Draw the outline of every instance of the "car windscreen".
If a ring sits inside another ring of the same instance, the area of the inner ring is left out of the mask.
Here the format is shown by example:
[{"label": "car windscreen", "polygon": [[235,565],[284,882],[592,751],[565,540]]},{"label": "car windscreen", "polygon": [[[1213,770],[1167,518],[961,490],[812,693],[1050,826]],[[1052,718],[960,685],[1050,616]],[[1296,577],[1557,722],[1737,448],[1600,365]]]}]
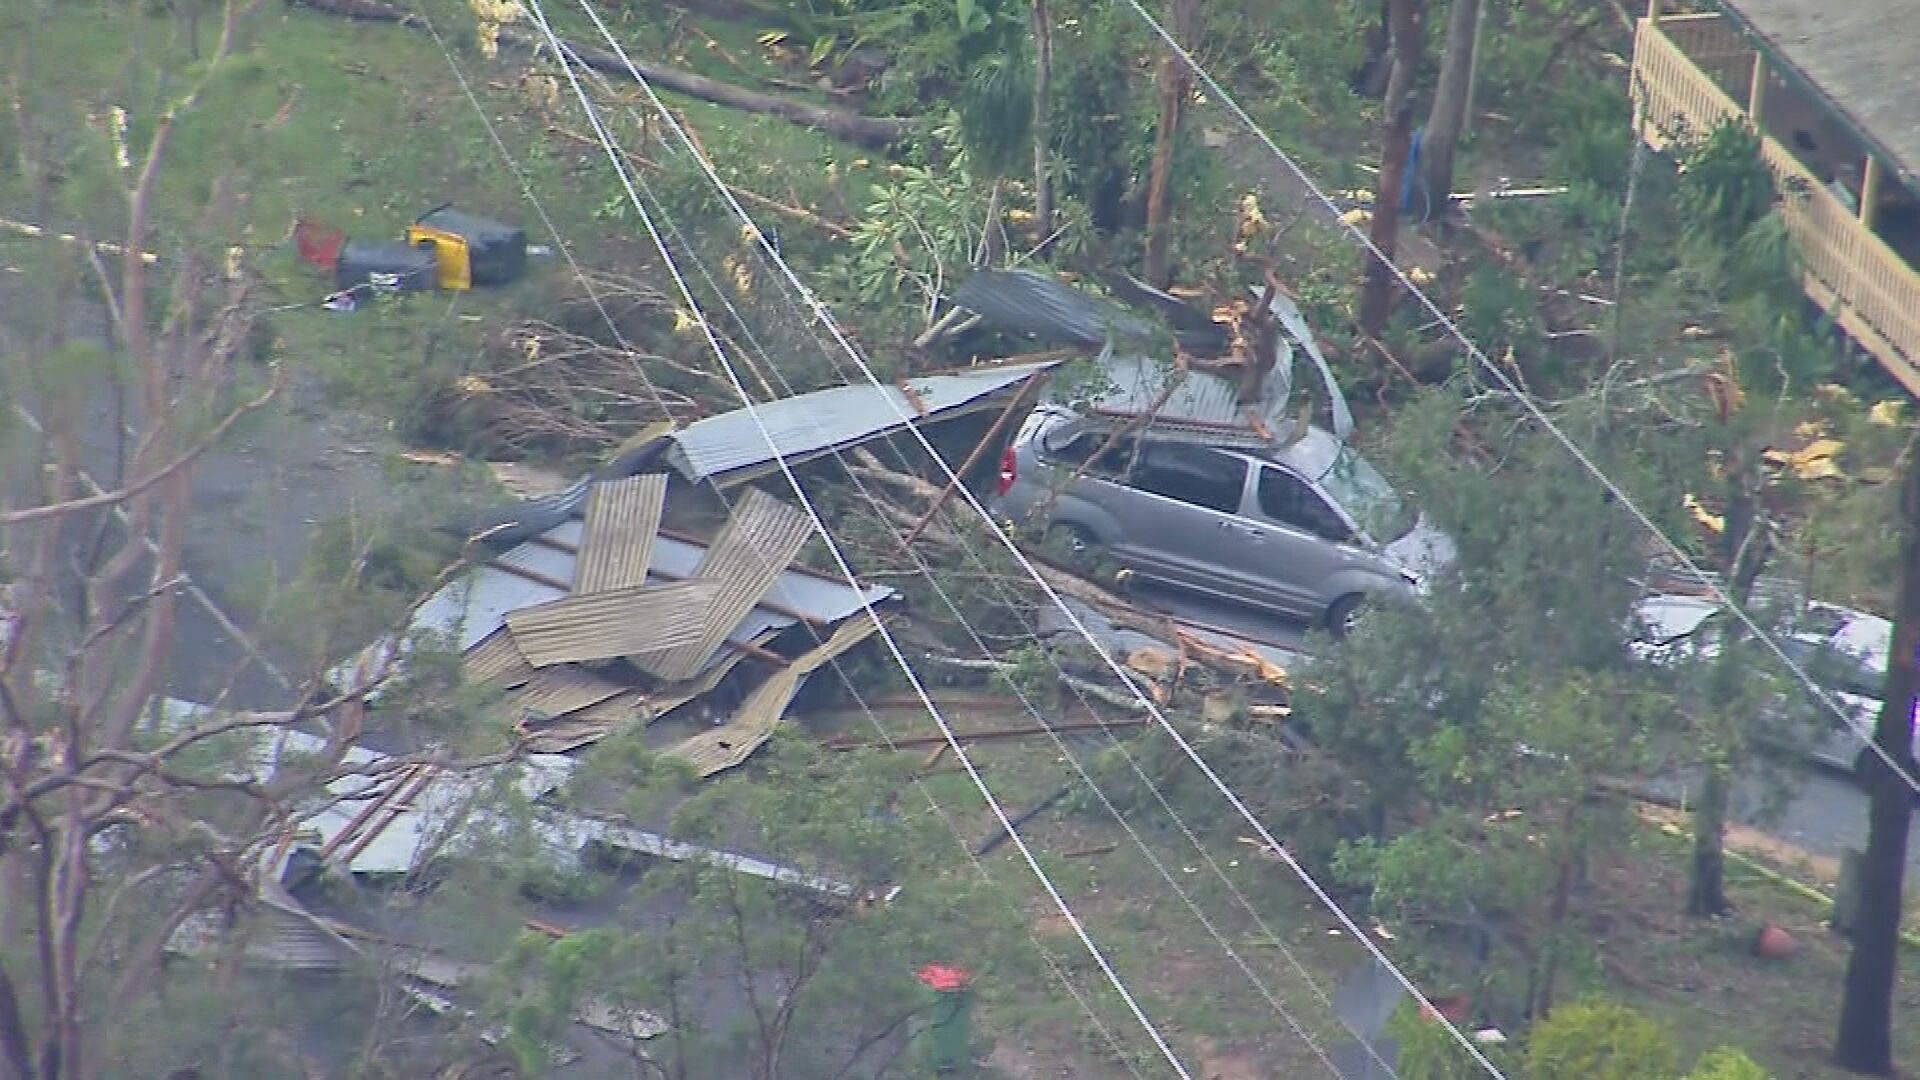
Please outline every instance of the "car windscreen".
[{"label": "car windscreen", "polygon": [[1392,543],[1412,530],[1417,521],[1417,513],[1398,494],[1391,483],[1350,446],[1343,446],[1328,469],[1319,479],[1319,484],[1379,543]]}]

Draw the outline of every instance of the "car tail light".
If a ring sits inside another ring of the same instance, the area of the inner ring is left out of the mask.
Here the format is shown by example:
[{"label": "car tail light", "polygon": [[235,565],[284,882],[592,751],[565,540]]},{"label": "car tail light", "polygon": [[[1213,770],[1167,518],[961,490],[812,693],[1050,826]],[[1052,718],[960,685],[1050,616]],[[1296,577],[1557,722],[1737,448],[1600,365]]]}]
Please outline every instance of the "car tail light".
[{"label": "car tail light", "polygon": [[1004,496],[1010,489],[1017,478],[1017,463],[1016,454],[1014,448],[1008,448],[1002,455],[996,488],[996,496]]}]

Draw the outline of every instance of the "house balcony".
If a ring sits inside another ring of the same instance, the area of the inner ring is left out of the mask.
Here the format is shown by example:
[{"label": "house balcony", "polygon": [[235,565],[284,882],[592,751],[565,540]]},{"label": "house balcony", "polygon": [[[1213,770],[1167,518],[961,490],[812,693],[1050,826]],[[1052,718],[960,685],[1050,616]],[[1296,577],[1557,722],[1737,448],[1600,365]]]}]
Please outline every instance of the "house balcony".
[{"label": "house balcony", "polygon": [[1778,61],[1759,51],[1734,21],[1721,13],[1660,15],[1658,9],[1638,22],[1631,85],[1639,136],[1654,149],[1663,149],[1684,135],[1702,135],[1732,117],[1759,131],[1763,156],[1782,193],[1781,212],[1799,251],[1805,291],[1811,300],[1911,393],[1920,398],[1920,250],[1920,204],[1880,158],[1807,81],[1777,69]]}]

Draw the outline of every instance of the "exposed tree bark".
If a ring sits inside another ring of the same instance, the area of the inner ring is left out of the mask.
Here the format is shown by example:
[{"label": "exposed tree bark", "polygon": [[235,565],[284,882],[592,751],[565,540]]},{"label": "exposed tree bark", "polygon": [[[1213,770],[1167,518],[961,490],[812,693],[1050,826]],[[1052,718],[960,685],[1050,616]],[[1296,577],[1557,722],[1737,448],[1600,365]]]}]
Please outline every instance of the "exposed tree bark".
[{"label": "exposed tree bark", "polygon": [[[1163,53],[1159,65],[1160,111],[1149,175],[1146,203],[1146,246],[1142,278],[1151,285],[1163,289],[1171,284],[1169,261],[1170,229],[1170,185],[1173,154],[1185,102],[1192,92],[1192,76],[1183,60],[1168,48]],[[1175,39],[1190,47],[1198,14],[1197,0],[1168,0],[1167,25]]]},{"label": "exposed tree bark", "polygon": [[288,6],[307,7],[319,12],[363,20],[393,22],[411,25],[419,24],[419,16],[405,9],[381,0],[287,0]]},{"label": "exposed tree bark", "polygon": [[[1835,1052],[1836,1064],[1852,1072],[1876,1076],[1892,1076],[1892,1007],[1898,968],[1905,863],[1914,797],[1905,780],[1876,757],[1866,772],[1870,791],[1870,830],[1866,851],[1859,864],[1859,907],[1853,931]],[[1920,441],[1908,445],[1901,498],[1903,525],[1900,592],[1888,669],[1874,735],[1876,746],[1911,775],[1914,767],[1912,720],[1920,671],[1920,517]]]},{"label": "exposed tree bark", "polygon": [[1450,205],[1448,197],[1453,188],[1455,151],[1465,125],[1480,10],[1480,0],[1452,0],[1444,53],[1434,97],[1424,130],[1421,147],[1420,179],[1432,202],[1432,213],[1444,215]]},{"label": "exposed tree bark", "polygon": [[[870,117],[805,102],[753,92],[727,83],[635,59],[633,67],[647,80],[658,87],[717,104],[757,114],[776,116],[865,147],[883,149],[900,140],[914,128],[915,122],[907,119]],[[626,64],[612,52],[562,40],[577,62],[614,78],[632,79]],[[535,52],[545,47],[544,39],[511,27],[503,27],[499,35],[500,43]]]},{"label": "exposed tree bark", "polygon": [[1389,0],[1389,17],[1393,65],[1386,98],[1386,127],[1378,189],[1372,210],[1369,236],[1380,257],[1369,256],[1359,313],[1359,328],[1364,336],[1377,339],[1385,329],[1393,302],[1394,269],[1390,262],[1394,254],[1399,224],[1400,194],[1410,153],[1414,108],[1414,85],[1424,53],[1424,0]]},{"label": "exposed tree bark", "polygon": [[[1724,885],[1724,836],[1737,738],[1715,738],[1694,815],[1694,841],[1687,913],[1706,918],[1731,912]],[[1764,481],[1757,449],[1750,447],[1737,457],[1729,471],[1729,497],[1722,538],[1721,563],[1729,599],[1744,610],[1754,586],[1771,553],[1771,541],[1761,520],[1759,498]],[[1729,619],[1710,681],[1717,725],[1740,722],[1723,714],[1735,695],[1745,660],[1738,647],[1745,636],[1743,624]]]},{"label": "exposed tree bark", "polygon": [[1031,0],[1031,26],[1035,56],[1034,64],[1032,132],[1034,167],[1035,227],[1043,249],[1053,231],[1054,205],[1050,116],[1052,57],[1051,17],[1048,0]]},{"label": "exposed tree bark", "polygon": [[1390,20],[1391,0],[1379,0],[1379,19],[1367,32],[1366,47],[1362,62],[1353,72],[1350,79],[1350,87],[1356,95],[1370,99],[1377,99],[1385,93],[1392,66]]}]

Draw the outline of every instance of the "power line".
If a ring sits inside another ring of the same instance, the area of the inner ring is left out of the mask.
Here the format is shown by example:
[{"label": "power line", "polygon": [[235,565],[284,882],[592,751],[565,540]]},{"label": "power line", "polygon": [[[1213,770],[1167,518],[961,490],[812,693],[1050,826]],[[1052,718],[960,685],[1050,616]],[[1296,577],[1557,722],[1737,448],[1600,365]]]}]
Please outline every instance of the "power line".
[{"label": "power line", "polygon": [[[1281,1018],[1337,1076],[1338,1070],[1331,1059],[1206,915],[1074,755],[1070,747],[1016,683],[1010,689],[1028,713],[1170,887]],[[1270,925],[1174,807],[1117,734],[1108,731],[1108,740],[1210,869],[1326,1009],[1337,1016],[1338,1011],[1324,989]],[[664,225],[744,335],[749,348],[789,396],[795,390],[759,340],[751,326],[680,231],[672,215],[639,171],[634,176]],[[1092,708],[1086,692],[1073,683],[1007,589],[989,569],[973,546],[962,537],[959,545],[1030,639],[1041,648],[1039,654],[1084,707]],[[887,525],[888,531],[983,656],[992,652],[969,619],[940,584],[932,568],[917,555],[901,533]],[[878,500],[856,470],[848,466],[848,477],[884,526],[886,519]],[[1388,1076],[1397,1075],[1368,1039],[1360,1044]],[[906,465],[905,451],[889,443],[901,464]],[[836,448],[832,455],[847,465],[844,454]],[[790,293],[784,290],[780,294],[792,304]],[[825,345],[809,328],[816,344]],[[606,89],[604,75],[596,79]]]},{"label": "power line", "polygon": [[[1340,225],[1364,247],[1467,351],[1509,393],[1633,518],[1666,547],[1688,573],[1775,655],[1807,691],[1916,793],[1920,795],[1920,781],[1881,747],[1783,647],[1667,534],[1660,526],[1567,435],[1500,366],[1494,363],[1358,226],[1341,220]],[[1125,0],[1128,5],[1262,144],[1297,178],[1311,196],[1339,220],[1339,209],[1305,172],[1148,10],[1137,0]]]},{"label": "power line", "polygon": [[[535,191],[530,180],[505,143],[471,87],[450,48],[431,22],[423,20],[470,104],[480,118],[494,146],[522,188],[524,194],[622,350],[634,352]],[[1097,1011],[1025,921],[1025,915],[1008,900],[1009,908],[1053,978],[1067,991],[1114,1054],[1135,1078],[1144,1078],[1109,1027],[1101,1019]],[[998,885],[953,818],[934,797],[924,778],[915,774],[912,781],[932,810],[950,831],[974,870],[992,887]],[[892,749],[895,744],[891,732],[883,726],[837,657],[829,663],[842,684],[882,740]],[[666,402],[651,379],[641,368],[639,376],[664,412]],[[730,513],[731,507],[726,494],[716,489],[714,494]],[[807,628],[818,642],[819,632]]]},{"label": "power line", "polygon": [[[957,492],[1061,612],[1064,618],[1113,672],[1269,848],[1420,1005],[1442,1022],[1454,1040],[1490,1075],[1505,1080],[1502,1073],[1458,1026],[1438,1011],[1424,993],[1406,976],[1257,816],[1151,700],[1125,674],[1121,666],[1042,576],[920,431],[914,417],[889,398],[888,403],[913,438],[948,477]],[[848,339],[822,303],[790,267],[724,183],[711,164],[605,26],[589,0],[580,0],[581,6],[593,20],[654,107],[680,139],[717,192],[744,224],[818,320],[876,388],[884,386],[860,352]],[[551,39],[557,55],[563,49],[556,38]],[[625,178],[624,163],[615,162]]]},{"label": "power line", "polygon": [[896,639],[862,591],[849,563],[761,417],[759,410],[699,307],[642,201],[615,144],[579,81],[563,45],[554,33],[538,0],[527,0],[527,8],[533,15],[591,123],[656,248],[748,414],[840,572],[861,599],[862,608],[915,693],[942,732],[969,777],[1034,874],[1118,994],[1168,1062],[1180,1076],[1188,1080],[1192,1077],[1156,1026],[1142,1008],[1046,872],[981,777],[955,732],[933,703],[917,673],[911,669]]},{"label": "power line", "polygon": [[[1016,683],[1008,685],[1011,692],[1152,866],[1268,1004],[1337,1078],[1340,1072],[1326,1052],[1239,953],[1109,797],[1022,688]],[[1262,934],[1275,944],[1324,1005],[1333,1012],[1333,1004],[1281,937],[1275,933],[1177,812],[1116,734],[1107,732],[1110,741],[1210,867],[1255,922]],[[757,355],[788,395],[794,389],[759,341],[751,326],[680,232],[671,215],[640,173],[634,176],[669,233],[679,241],[688,258],[746,337],[750,353]],[[981,654],[990,657],[992,652],[974,626],[938,580],[932,568],[914,552],[901,533],[889,526],[887,530]],[[1092,707],[1084,692],[1072,684],[1031,625],[1015,611],[1025,631],[1042,649],[1041,654],[1083,706]],[[853,485],[872,508],[877,521],[886,522],[877,497],[853,468],[847,471]],[[993,576],[971,546],[961,545],[986,578]],[[1362,1044],[1388,1075],[1397,1075],[1368,1042]],[[1014,609],[1002,585],[993,585],[1010,610]]]}]

